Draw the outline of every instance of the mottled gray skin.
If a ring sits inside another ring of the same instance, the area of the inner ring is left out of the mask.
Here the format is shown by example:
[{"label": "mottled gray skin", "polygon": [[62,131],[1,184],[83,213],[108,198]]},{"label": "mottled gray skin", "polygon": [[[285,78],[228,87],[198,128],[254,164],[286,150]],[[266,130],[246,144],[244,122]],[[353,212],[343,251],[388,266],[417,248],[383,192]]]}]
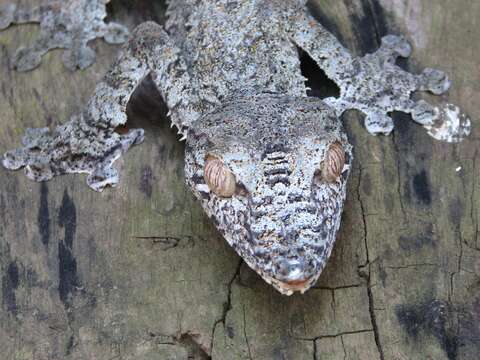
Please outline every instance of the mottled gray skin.
[{"label": "mottled gray skin", "polygon": [[[236,96],[225,100],[222,105],[192,126],[187,136],[186,169],[187,182],[208,214],[213,218],[219,230],[250,267],[254,268],[267,281],[281,291],[288,293],[296,289],[304,292],[317,280],[331,252],[339,226],[352,154],[348,140],[334,111],[322,102],[312,98],[275,94],[261,94],[246,96]],[[220,157],[237,178],[237,194],[231,198],[222,198],[212,193],[202,177],[206,155]],[[336,141],[342,143],[348,158],[338,182],[330,183],[324,180],[319,170],[328,146]],[[300,287],[285,284],[302,280]]]},{"label": "mottled gray skin", "polygon": [[[5,154],[3,165],[11,170],[25,167],[27,176],[35,180],[46,180],[56,175],[71,172],[88,172],[88,185],[99,191],[118,182],[118,175],[112,163],[132,145],[143,141],[143,130],[135,129],[121,136],[114,129],[126,123],[126,106],[132,93],[146,76],[151,76],[169,109],[170,119],[187,142],[185,171],[188,184],[225,238],[248,264],[279,291],[289,295],[296,291],[304,292],[316,282],[331,252],[340,223],[351,160],[351,148],[338,117],[347,109],[357,109],[366,114],[365,128],[373,134],[389,134],[394,128],[388,113],[397,110],[407,112],[434,137],[448,141],[459,141],[469,133],[470,121],[455,106],[447,104],[436,106],[410,100],[413,91],[426,90],[439,95],[448,89],[450,82],[442,71],[428,69],[419,75],[409,74],[395,65],[397,56],[407,57],[412,49],[402,37],[386,36],[379,51],[361,58],[353,57],[335,38],[310,16],[303,0],[204,1],[180,0],[170,3],[165,29],[154,23],[146,23],[139,26],[102,83],[98,85],[84,112],[65,125],[50,132],[46,129],[30,131],[24,141],[24,147]],[[324,101],[306,96],[305,80],[301,74],[297,47],[307,52],[341,89],[340,98],[329,98]],[[231,198],[217,196],[204,181],[204,168],[207,155],[217,157],[235,176],[237,190]],[[346,161],[336,181],[326,181],[320,172],[329,146],[335,142],[342,144]]]},{"label": "mottled gray skin", "polygon": [[128,38],[128,28],[115,23],[105,23],[104,20],[107,16],[106,5],[111,0],[69,0],[51,1],[40,1],[40,5],[31,9],[20,9],[13,3],[0,8],[0,30],[6,29],[13,24],[38,23],[40,27],[40,34],[31,47],[20,47],[16,52],[12,60],[15,69],[19,71],[26,71],[31,70],[39,66],[43,55],[52,49],[58,48],[66,49],[63,56],[65,66],[71,70],[88,68],[95,60],[95,51],[88,46],[88,42],[102,36],[109,44],[123,44]]}]

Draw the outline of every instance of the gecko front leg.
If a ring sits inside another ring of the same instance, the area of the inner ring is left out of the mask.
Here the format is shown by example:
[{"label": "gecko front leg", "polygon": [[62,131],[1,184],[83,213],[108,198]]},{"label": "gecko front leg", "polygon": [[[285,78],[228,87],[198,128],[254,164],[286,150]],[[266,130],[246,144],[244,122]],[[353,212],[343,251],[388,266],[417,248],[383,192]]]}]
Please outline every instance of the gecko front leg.
[{"label": "gecko front leg", "polygon": [[40,34],[30,47],[19,47],[13,57],[13,63],[16,70],[21,71],[31,70],[39,66],[43,55],[52,49],[59,48],[66,49],[63,58],[65,66],[71,70],[87,68],[95,61],[95,52],[88,46],[88,42],[98,37],[103,37],[107,43],[118,44],[125,42],[128,37],[128,28],[115,23],[105,23],[104,20],[107,16],[106,7],[107,0],[69,0],[67,1],[50,1],[30,9],[19,8],[14,4],[8,4],[0,8],[0,30],[6,29],[13,24],[38,23],[40,27]]},{"label": "gecko front leg", "polygon": [[94,94],[81,114],[73,116],[70,121],[52,131],[47,128],[39,129],[28,129],[23,139],[23,147],[6,153],[2,163],[7,169],[15,170],[25,167],[26,176],[37,181],[46,181],[57,175],[68,173],[88,173],[87,184],[95,190],[100,191],[107,186],[115,186],[118,181],[118,172],[113,166],[114,161],[133,145],[142,142],[144,134],[142,129],[133,129],[124,134],[117,133],[116,129],[127,122],[126,110],[127,104],[133,92],[146,76],[151,74],[164,97],[169,98],[171,103],[175,101],[169,94],[176,93],[175,78],[184,65],[164,30],[157,24],[149,22],[141,25],[135,30],[129,42],[102,82],[97,86]]},{"label": "gecko front leg", "polygon": [[306,13],[292,17],[290,31],[293,41],[310,55],[325,72],[327,76],[340,87],[340,98],[327,98],[326,102],[337,110],[338,116],[348,109],[356,109],[365,113],[365,127],[371,134],[388,134],[395,128],[389,113],[396,111],[410,113],[414,121],[422,125],[433,138],[450,142],[458,142],[470,134],[470,121],[457,106],[445,103],[435,106],[423,100],[415,101],[411,97],[415,91],[428,91],[436,95],[441,95],[449,89],[451,83],[446,74],[439,70],[427,68],[420,75],[412,74],[395,65],[397,58],[410,56],[412,49],[406,39],[400,36],[389,35],[382,38],[381,46],[376,52],[360,57],[352,57],[334,36],[327,31],[312,17]]}]

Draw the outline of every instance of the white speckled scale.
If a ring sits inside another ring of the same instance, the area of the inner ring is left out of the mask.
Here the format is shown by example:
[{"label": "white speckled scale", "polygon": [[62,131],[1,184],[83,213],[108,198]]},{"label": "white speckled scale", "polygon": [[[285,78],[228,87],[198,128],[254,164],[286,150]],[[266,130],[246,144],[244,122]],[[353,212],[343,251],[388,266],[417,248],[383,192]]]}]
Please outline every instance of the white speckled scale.
[{"label": "white speckled scale", "polygon": [[[347,109],[357,109],[365,113],[365,127],[371,134],[389,134],[394,128],[389,112],[398,111],[408,112],[433,138],[457,143],[470,133],[470,121],[456,106],[449,104],[435,106],[410,98],[414,91],[427,91],[439,95],[448,90],[450,82],[443,72],[429,68],[417,75],[408,73],[394,64],[397,57],[409,57],[412,48],[403,37],[385,36],[378,51],[360,58],[353,56],[309,14],[303,0],[244,0],[178,0],[170,2],[165,29],[151,21],[139,26],[82,113],[51,132],[47,129],[29,130],[23,141],[23,147],[6,153],[2,164],[11,170],[25,167],[27,176],[40,182],[64,173],[88,173],[87,183],[98,192],[118,182],[118,174],[113,165],[114,161],[132,145],[142,142],[143,130],[135,129],[124,135],[116,134],[115,129],[126,122],[126,107],[132,93],[146,76],[151,76],[169,109],[170,120],[187,141],[185,171],[188,184],[227,241],[255,271],[282,293],[305,292],[316,282],[330,255],[340,223],[352,157],[352,150],[339,118]],[[340,88],[340,97],[322,100],[306,96],[305,80],[301,74],[298,49],[305,50]]]}]

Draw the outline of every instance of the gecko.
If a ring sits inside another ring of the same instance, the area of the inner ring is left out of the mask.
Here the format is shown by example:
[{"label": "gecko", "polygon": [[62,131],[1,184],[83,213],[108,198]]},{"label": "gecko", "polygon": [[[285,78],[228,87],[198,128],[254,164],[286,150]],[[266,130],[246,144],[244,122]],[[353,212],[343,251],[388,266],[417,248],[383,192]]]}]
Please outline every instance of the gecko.
[{"label": "gecko", "polygon": [[107,23],[103,22],[107,16],[106,6],[111,0],[62,0],[60,1],[44,1],[32,8],[19,7],[15,4],[10,4],[0,7],[0,30],[4,30],[14,24],[38,23],[40,27],[40,34],[31,46],[18,48],[12,59],[13,68],[22,72],[32,70],[41,65],[42,57],[49,51],[56,48],[65,49],[63,56],[64,65],[70,70],[85,69],[94,63],[96,55],[93,49],[88,46],[88,42],[102,36],[106,42],[112,44],[122,44],[128,39],[129,31],[125,26],[113,22]]},{"label": "gecko", "polygon": [[[394,130],[391,111],[405,112],[433,138],[448,142],[459,142],[470,133],[471,121],[457,106],[443,102],[433,105],[423,100],[414,100],[411,94],[421,90],[440,96],[449,89],[451,82],[445,72],[429,68],[416,75],[397,66],[396,59],[409,57],[413,49],[403,36],[389,35],[383,37],[378,51],[355,57],[311,15],[306,0],[177,0],[168,2],[167,22],[162,26],[153,22],[143,23],[136,28],[102,81],[98,84],[83,110],[55,129],[28,129],[23,138],[23,146],[5,153],[2,163],[9,170],[24,168],[29,179],[44,181],[65,173],[87,173],[87,185],[98,192],[119,182],[119,174],[113,163],[132,146],[143,142],[144,129],[116,130],[127,123],[126,107],[135,89],[148,77],[153,82],[168,108],[168,119],[185,142],[185,173],[186,183],[218,230],[246,264],[282,294],[304,293],[316,283],[332,251],[339,228],[346,195],[346,187],[353,160],[352,148],[340,118],[345,111],[355,109],[364,114],[364,128],[370,133],[388,135]],[[306,78],[301,74],[299,52],[306,52],[340,90],[338,96],[321,99],[307,95]]]}]

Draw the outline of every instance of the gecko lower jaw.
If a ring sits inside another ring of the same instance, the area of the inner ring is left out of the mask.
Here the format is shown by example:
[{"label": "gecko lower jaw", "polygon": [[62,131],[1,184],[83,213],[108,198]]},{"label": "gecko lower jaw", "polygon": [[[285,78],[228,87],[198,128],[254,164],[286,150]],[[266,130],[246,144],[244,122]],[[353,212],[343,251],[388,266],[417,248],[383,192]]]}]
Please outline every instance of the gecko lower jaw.
[{"label": "gecko lower jaw", "polygon": [[312,286],[316,279],[315,277],[306,278],[285,282],[273,278],[265,277],[264,278],[267,282],[271,284],[279,291],[283,294],[287,295],[291,295],[296,292],[304,293]]},{"label": "gecko lower jaw", "polygon": [[301,292],[303,293],[309,288],[310,280],[311,279],[305,279],[307,280],[289,282],[283,284],[283,288],[289,291],[297,292]]}]

